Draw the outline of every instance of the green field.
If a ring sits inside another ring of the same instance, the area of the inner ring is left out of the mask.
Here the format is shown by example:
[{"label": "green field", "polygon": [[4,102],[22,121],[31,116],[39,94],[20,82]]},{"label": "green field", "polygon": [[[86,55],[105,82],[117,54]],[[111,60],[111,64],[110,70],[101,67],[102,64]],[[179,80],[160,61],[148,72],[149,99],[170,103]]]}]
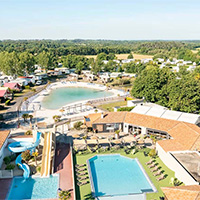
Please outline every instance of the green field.
[{"label": "green field", "polygon": [[110,112],[114,111],[114,107],[119,106],[126,106],[127,104],[127,102],[125,101],[118,101],[120,102],[116,102],[105,104],[101,104],[103,105],[97,106],[101,109],[102,108],[104,110],[110,111]]},{"label": "green field", "polygon": [[[154,185],[157,189],[158,192],[156,193],[151,193],[147,194],[147,200],[151,200],[154,199],[159,200],[163,195],[161,188],[162,187],[171,186],[173,186],[169,184],[171,178],[174,177],[174,172],[167,168],[163,163],[160,158],[157,158],[155,159],[158,164],[161,168],[161,170],[163,170],[167,177],[163,180],[159,181],[156,180],[156,177],[154,177],[152,172],[150,170],[146,165],[145,163],[149,161],[150,159],[150,157],[149,156],[145,156],[143,152],[139,152],[134,155],[128,154],[124,154],[126,153],[122,150],[119,150],[111,153],[118,153],[124,156],[130,157],[131,158],[135,158],[137,157],[148,175]],[[93,199],[91,193],[91,185],[89,184],[88,184],[78,187],[76,184],[76,195],[77,199],[86,200]],[[74,156],[74,163],[77,164],[85,164],[87,159],[91,158],[93,156],[97,154],[95,153],[91,154],[79,155]],[[112,152],[108,151],[107,153],[109,154]]]}]

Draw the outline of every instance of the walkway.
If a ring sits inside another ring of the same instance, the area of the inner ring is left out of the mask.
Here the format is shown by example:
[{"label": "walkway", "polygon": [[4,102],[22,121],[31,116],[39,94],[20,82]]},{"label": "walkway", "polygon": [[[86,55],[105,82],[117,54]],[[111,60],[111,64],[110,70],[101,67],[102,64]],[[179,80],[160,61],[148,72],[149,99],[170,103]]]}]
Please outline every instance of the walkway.
[{"label": "walkway", "polygon": [[7,194],[9,191],[10,186],[12,182],[12,179],[0,179],[0,200],[2,200],[6,199]]},{"label": "walkway", "polygon": [[70,190],[72,195],[72,196],[71,200],[75,199],[74,198],[73,178],[72,163],[71,156],[72,152],[70,150],[70,146],[69,144],[61,143],[57,143],[56,145],[55,160],[54,167],[54,171],[55,173],[59,173],[60,177],[60,188],[63,190]]}]

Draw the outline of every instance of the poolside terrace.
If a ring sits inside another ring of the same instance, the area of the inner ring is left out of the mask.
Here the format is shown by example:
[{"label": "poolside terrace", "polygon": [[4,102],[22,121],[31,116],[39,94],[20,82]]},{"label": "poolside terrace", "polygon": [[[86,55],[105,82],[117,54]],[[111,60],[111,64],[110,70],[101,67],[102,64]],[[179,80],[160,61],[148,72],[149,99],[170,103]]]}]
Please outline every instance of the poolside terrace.
[{"label": "poolside terrace", "polygon": [[[173,185],[170,185],[170,179],[174,176],[174,172],[167,168],[164,164],[160,159],[159,157],[156,157],[155,162],[157,166],[159,166],[165,176],[166,177],[162,180],[158,181],[157,178],[151,170],[146,164],[151,158],[144,153],[146,149],[142,149],[138,152],[135,154],[126,154],[123,149],[118,149],[120,150],[101,151],[100,154],[107,154],[118,153],[124,156],[131,158],[138,158],[144,169],[157,190],[157,193],[151,193],[147,194],[147,200],[154,199],[159,199],[159,197],[163,197],[163,193],[160,187],[164,187],[171,186]],[[76,193],[77,199],[93,199],[92,196],[91,187],[90,183],[80,186],[77,185],[77,179],[76,181]],[[76,154],[74,157],[74,164],[85,164],[88,159],[98,154],[99,153],[88,153],[84,154]],[[77,178],[75,173],[75,179]]]}]

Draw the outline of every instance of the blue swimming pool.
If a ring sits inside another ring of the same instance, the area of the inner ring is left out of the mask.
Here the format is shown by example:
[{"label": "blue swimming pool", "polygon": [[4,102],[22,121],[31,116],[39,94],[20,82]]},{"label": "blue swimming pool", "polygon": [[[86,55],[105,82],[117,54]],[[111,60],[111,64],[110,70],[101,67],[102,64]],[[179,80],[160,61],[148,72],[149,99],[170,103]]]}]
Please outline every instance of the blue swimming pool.
[{"label": "blue swimming pool", "polygon": [[100,90],[93,89],[89,88],[75,87],[65,87],[63,88],[59,88],[52,90],[48,96],[43,99],[42,104],[43,107],[49,109],[55,109],[62,108],[60,107],[67,105],[65,104],[73,103],[77,101],[87,100],[92,99],[108,97],[113,95],[113,93],[111,92]]},{"label": "blue swimming pool", "polygon": [[96,197],[105,196],[132,195],[136,194],[140,194],[148,192],[155,192],[156,190],[138,160],[139,159],[132,159],[116,154],[112,155],[101,155],[95,156],[88,160],[87,164],[89,168],[92,189]]},{"label": "blue swimming pool", "polygon": [[55,175],[56,176],[51,176],[47,178],[33,178],[31,177],[25,180],[23,177],[17,177],[13,178],[13,179],[10,191],[8,195],[8,199],[11,200],[18,199],[16,200],[27,199],[37,199],[56,198],[57,196],[57,190],[59,186],[59,176]]}]

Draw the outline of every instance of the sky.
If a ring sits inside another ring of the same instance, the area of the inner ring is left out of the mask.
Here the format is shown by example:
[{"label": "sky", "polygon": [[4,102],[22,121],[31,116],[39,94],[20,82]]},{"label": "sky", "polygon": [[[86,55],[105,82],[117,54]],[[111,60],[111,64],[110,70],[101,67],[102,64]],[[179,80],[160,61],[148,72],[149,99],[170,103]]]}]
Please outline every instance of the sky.
[{"label": "sky", "polygon": [[195,40],[200,39],[200,0],[0,0],[0,40],[9,39],[100,39],[123,40]]}]

